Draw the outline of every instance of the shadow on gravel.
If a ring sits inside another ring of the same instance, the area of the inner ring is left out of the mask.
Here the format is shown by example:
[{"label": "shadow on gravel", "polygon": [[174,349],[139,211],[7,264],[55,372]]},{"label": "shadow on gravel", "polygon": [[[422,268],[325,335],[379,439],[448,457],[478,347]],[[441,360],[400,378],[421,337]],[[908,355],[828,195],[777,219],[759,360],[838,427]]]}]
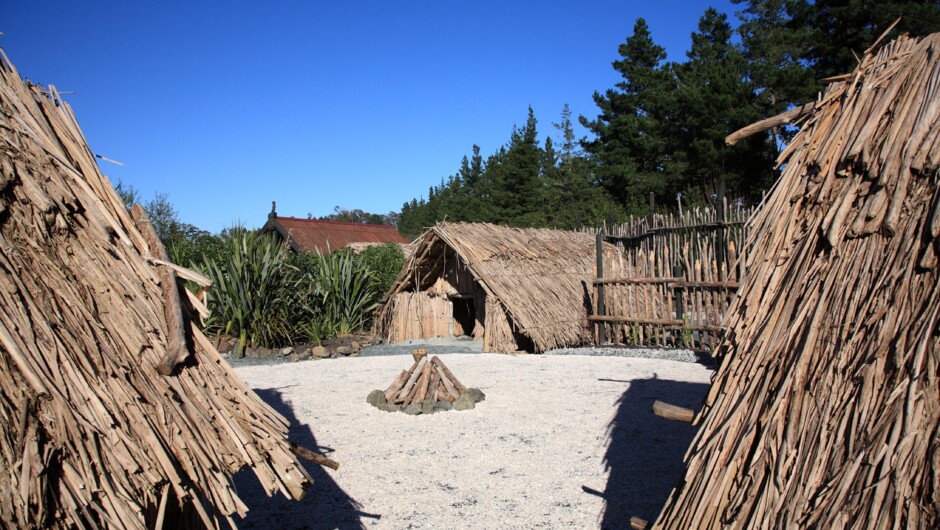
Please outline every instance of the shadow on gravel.
[{"label": "shadow on gravel", "polygon": [[681,382],[651,378],[631,381],[618,402],[618,409],[608,428],[609,444],[604,461],[610,472],[605,492],[584,491],[604,497],[605,505],[601,528],[608,529],[630,528],[630,517],[635,516],[646,520],[651,524],[662,508],[684,471],[682,459],[691,442],[697,428],[685,423],[663,419],[653,414],[653,401],[659,400],[698,411],[708,388],[708,384]]},{"label": "shadow on gravel", "polygon": [[[266,495],[258,480],[250,470],[243,470],[236,474],[234,481],[239,494],[249,508],[248,516],[238,523],[239,528],[260,530],[301,529],[315,530],[326,529],[356,530],[365,528],[361,518],[379,519],[381,515],[369,514],[361,511],[361,505],[343,491],[330,475],[330,471],[316,464],[300,459],[302,464],[313,479],[313,484],[301,501],[291,501],[278,492],[273,498]],[[333,449],[319,446],[309,426],[299,423],[289,405],[284,401],[280,392],[275,389],[254,389],[258,396],[285,417],[290,425],[288,438],[293,443],[328,456]]]}]

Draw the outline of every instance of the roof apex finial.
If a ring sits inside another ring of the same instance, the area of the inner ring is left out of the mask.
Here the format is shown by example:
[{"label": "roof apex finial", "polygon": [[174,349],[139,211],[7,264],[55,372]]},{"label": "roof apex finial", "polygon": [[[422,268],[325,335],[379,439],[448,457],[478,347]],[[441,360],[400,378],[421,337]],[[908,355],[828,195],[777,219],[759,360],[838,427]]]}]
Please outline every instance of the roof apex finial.
[{"label": "roof apex finial", "polygon": [[276,209],[276,202],[272,200],[272,207],[271,211],[268,215],[269,219],[273,219],[277,216]]}]

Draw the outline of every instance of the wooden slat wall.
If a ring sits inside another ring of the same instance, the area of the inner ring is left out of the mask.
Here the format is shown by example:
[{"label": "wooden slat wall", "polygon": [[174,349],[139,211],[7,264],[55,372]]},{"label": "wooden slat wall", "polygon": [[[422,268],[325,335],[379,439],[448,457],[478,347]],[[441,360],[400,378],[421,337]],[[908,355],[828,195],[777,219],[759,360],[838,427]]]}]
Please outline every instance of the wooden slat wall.
[{"label": "wooden slat wall", "polygon": [[[754,210],[726,203],[722,205],[724,214],[717,208],[692,209],[681,214],[656,214],[651,222],[649,217],[633,218],[623,224],[604,229],[624,252],[630,277],[655,279],[680,278],[686,282],[613,284],[605,285],[606,316],[622,317],[623,322],[603,323],[608,341],[617,344],[665,347],[692,347],[709,350],[716,342],[723,317],[740,276],[738,248],[745,235],[745,223]],[[676,289],[681,289],[681,307],[676,306]]]},{"label": "wooden slat wall", "polygon": [[433,296],[426,292],[403,292],[395,295],[392,301],[391,310],[384,314],[388,320],[383,327],[386,331],[386,339],[391,343],[407,340],[454,336],[453,305],[446,297]]}]

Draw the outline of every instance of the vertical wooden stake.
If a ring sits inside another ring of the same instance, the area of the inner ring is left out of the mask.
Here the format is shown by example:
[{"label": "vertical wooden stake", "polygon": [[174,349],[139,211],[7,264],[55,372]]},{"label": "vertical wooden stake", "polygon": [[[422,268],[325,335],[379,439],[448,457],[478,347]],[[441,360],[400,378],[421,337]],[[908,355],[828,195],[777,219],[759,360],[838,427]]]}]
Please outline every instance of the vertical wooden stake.
[{"label": "vertical wooden stake", "polygon": [[[598,279],[602,279],[604,275],[603,253],[604,231],[600,230],[597,234],[596,239],[596,275]],[[606,312],[605,305],[605,293],[603,284],[597,284],[597,316],[604,316]],[[606,343],[606,325],[602,322],[598,322],[598,341],[600,345]]]}]

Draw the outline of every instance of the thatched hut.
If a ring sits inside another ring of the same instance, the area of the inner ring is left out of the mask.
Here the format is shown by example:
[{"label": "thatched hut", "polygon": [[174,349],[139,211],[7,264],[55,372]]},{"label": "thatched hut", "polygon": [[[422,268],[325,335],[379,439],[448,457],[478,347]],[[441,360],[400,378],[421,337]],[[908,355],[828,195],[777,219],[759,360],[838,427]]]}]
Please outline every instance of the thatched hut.
[{"label": "thatched hut", "polygon": [[[416,242],[414,251],[376,315],[376,332],[393,342],[411,339],[456,336],[471,336],[482,341],[484,351],[509,353],[519,351],[540,352],[559,347],[581,345],[593,340],[587,317],[591,310],[591,280],[595,273],[596,253],[595,238],[589,234],[543,229],[519,229],[488,224],[446,223],[428,229]],[[605,265],[608,274],[621,274],[624,264],[619,251],[612,245],[604,243]]]},{"label": "thatched hut", "polygon": [[[232,484],[232,473],[250,466],[268,492],[301,498],[311,481],[286,438],[287,421],[240,381],[211,344],[190,321],[177,321],[180,333],[175,333],[166,293],[178,286],[165,280],[173,264],[154,262],[159,253],[146,239],[99,168],[69,108],[54,89],[24,83],[0,49],[0,251],[0,417],[4,426],[0,441],[0,528],[218,528],[218,518],[247,512]],[[181,307],[190,308],[184,294]]]},{"label": "thatched hut", "polygon": [[809,117],[778,162],[787,164],[766,205],[751,223],[747,277],[731,310],[727,336],[719,348],[727,351],[698,420],[702,425],[688,452],[686,475],[659,517],[655,528],[939,528],[940,524],[940,288],[937,258],[940,246],[940,33],[921,39],[903,37],[866,56],[854,72],[832,83],[819,101],[808,106]]}]

